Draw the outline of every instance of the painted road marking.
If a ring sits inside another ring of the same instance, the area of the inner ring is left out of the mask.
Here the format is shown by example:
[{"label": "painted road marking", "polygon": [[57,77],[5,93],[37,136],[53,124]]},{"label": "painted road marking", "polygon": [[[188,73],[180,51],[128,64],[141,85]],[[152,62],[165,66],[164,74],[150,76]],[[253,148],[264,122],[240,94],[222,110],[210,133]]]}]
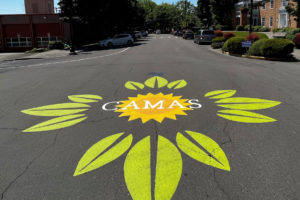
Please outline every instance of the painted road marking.
[{"label": "painted road marking", "polygon": [[[176,191],[182,175],[183,162],[180,151],[198,162],[227,172],[231,171],[230,163],[225,153],[219,145],[213,139],[202,133],[185,130],[179,130],[174,133],[176,142],[172,142],[161,133],[155,133],[155,135],[149,135],[133,144],[134,133],[119,133],[103,138],[88,149],[83,155],[79,161],[73,176],[76,177],[97,170],[119,158],[124,154],[127,154],[123,168],[124,172],[124,177],[127,188],[133,200],[149,200],[153,199],[160,200],[171,200]],[[176,120],[176,115],[183,115],[187,116],[186,110],[194,110],[202,107],[198,99],[188,100],[172,94],[165,95],[161,93],[154,95],[150,92],[146,95],[142,95],[138,93],[136,97],[128,97],[128,101],[117,101],[115,107],[119,110],[109,109],[109,110],[123,113],[118,117],[129,116],[129,121],[139,119],[144,123],[152,119],[162,123],[165,118]],[[87,119],[86,114],[78,114],[86,111],[91,108],[90,104],[99,102],[102,98],[101,96],[88,94],[82,95],[72,95],[67,97],[74,103],[55,104],[21,111],[29,115],[57,117],[33,126],[22,132],[40,132],[60,129],[69,127],[78,124]],[[225,110],[218,111],[217,115],[227,120],[245,123],[266,123],[276,121],[274,119],[255,113],[248,111],[265,109],[277,106],[280,102],[262,99],[239,97],[232,97],[236,94],[236,90],[215,90],[205,94],[204,97],[214,100],[217,100],[215,104]],[[159,76],[155,76],[147,79],[143,84],[135,81],[127,81],[124,86],[130,90],[159,89],[164,87],[173,90],[181,89],[187,86],[187,82],[183,79],[170,82],[164,78]],[[151,169],[151,154],[156,155],[155,169]],[[156,148],[152,150],[151,137],[155,137],[157,144]],[[151,177],[154,177],[155,182],[151,185]],[[106,102],[102,108],[107,111]],[[192,105],[197,107],[188,107]]]},{"label": "painted road marking", "polygon": [[113,53],[106,55],[92,57],[86,58],[76,59],[72,60],[62,61],[54,62],[44,63],[29,65],[22,66],[6,67],[0,67],[0,71],[2,69],[16,69],[27,68],[36,67],[52,65],[59,64],[69,63],[90,60],[101,58],[117,55],[125,52],[131,48],[129,47],[121,51]]}]

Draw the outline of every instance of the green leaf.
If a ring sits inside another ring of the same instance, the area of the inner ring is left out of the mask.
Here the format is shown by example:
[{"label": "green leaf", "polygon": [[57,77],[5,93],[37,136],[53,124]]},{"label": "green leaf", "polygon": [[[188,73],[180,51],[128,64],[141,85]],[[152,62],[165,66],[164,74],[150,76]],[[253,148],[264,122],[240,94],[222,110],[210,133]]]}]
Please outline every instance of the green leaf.
[{"label": "green leaf", "polygon": [[170,89],[172,88],[176,89],[180,89],[186,86],[187,84],[188,83],[184,80],[179,80],[169,83],[167,87]]},{"label": "green leaf", "polygon": [[210,166],[224,170],[229,171],[230,171],[230,166],[227,158],[225,154],[221,148],[215,141],[203,134],[191,131],[186,131],[186,133],[192,137],[201,147],[207,151],[207,152],[204,151],[192,142],[190,140],[180,133],[178,133],[176,139],[178,147],[185,153],[190,157],[198,161]]},{"label": "green leaf", "polygon": [[[233,121],[247,123],[268,123],[277,121],[277,120],[263,115],[251,112],[238,110],[220,110],[218,114],[217,115],[223,118]],[[221,113],[223,114],[220,114]]]},{"label": "green leaf", "polygon": [[178,186],[181,177],[182,171],[182,160],[181,155],[176,146],[167,139],[159,135],[158,137],[157,156],[156,166],[155,189],[155,200],[167,200],[171,199],[175,192]]},{"label": "green leaf", "polygon": [[277,105],[281,104],[281,102],[269,100],[253,98],[235,97],[233,98],[229,98],[216,101],[215,103],[217,103],[219,107],[241,110],[258,110],[265,109],[277,106]]},{"label": "green leaf", "polygon": [[90,107],[90,106],[85,104],[75,103],[64,103],[60,104],[56,104],[38,107],[25,110],[21,111],[21,112],[29,115],[40,116],[61,116],[79,113],[79,112],[83,112],[89,109],[85,109]]},{"label": "green leaf", "polygon": [[[124,175],[126,184],[129,191],[131,195],[133,200],[152,200],[151,185],[151,166],[150,135],[140,141],[131,149],[126,158],[124,165]],[[154,191],[155,199],[158,200],[170,200],[175,192],[177,188],[179,181],[181,177],[182,169],[182,159],[180,153],[175,145],[165,138],[161,136],[158,136],[157,155]]]},{"label": "green leaf", "polygon": [[[116,140],[124,134],[125,133],[120,133],[105,138],[101,140],[97,143],[95,144],[89,149],[87,151],[82,157],[80,160],[74,173],[74,177],[97,169],[115,160],[127,151],[131,145],[133,139],[132,134],[131,134],[115,145],[108,149]],[[104,154],[103,152],[106,150],[107,150]],[[101,155],[102,152],[103,154]]]},{"label": "green leaf", "polygon": [[102,97],[97,95],[94,95],[87,94],[83,95],[72,95],[67,97],[72,101],[80,103],[92,103],[97,102],[102,99]]},{"label": "green leaf", "polygon": [[83,114],[78,114],[80,115],[70,115],[56,118],[40,123],[29,128],[23,131],[24,132],[41,132],[55,130],[64,128],[72,126],[81,122],[88,118]]},{"label": "green leaf", "polygon": [[127,187],[131,195],[133,200],[152,200],[151,193],[151,171],[150,156],[151,158],[150,151],[150,135],[141,140],[136,144],[132,148],[129,152],[126,158],[124,165],[124,176]]},{"label": "green leaf", "polygon": [[167,85],[168,83],[168,81],[167,80],[163,78],[158,76],[153,76],[155,77],[152,77],[146,80],[144,84],[148,87],[153,88],[155,87],[156,81],[157,83],[158,88],[161,88]]},{"label": "green leaf", "polygon": [[227,98],[233,96],[236,92],[236,90],[215,90],[217,91],[212,91],[205,94],[205,97],[210,97],[210,99],[220,99]]},{"label": "green leaf", "polygon": [[144,89],[144,85],[143,84],[138,82],[129,81],[125,83],[125,87],[128,89],[133,90]]}]

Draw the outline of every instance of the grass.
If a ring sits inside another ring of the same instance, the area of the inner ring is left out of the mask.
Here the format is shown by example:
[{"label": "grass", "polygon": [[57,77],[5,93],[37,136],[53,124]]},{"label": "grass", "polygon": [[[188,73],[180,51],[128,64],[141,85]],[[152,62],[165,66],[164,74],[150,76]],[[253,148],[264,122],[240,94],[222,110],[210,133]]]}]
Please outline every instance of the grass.
[{"label": "grass", "polygon": [[[246,38],[249,34],[249,32],[245,32],[235,31],[233,33],[238,37],[242,37]],[[255,33],[258,34],[260,39],[269,39],[267,35],[263,33]]]}]

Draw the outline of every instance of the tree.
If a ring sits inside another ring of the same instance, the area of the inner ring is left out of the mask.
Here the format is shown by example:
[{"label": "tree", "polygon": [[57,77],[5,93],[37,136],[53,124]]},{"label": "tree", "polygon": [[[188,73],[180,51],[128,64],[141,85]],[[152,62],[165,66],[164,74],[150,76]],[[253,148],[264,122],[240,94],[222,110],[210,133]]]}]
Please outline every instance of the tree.
[{"label": "tree", "polygon": [[289,3],[286,7],[287,12],[292,16],[296,17],[293,19],[298,22],[299,25],[300,21],[300,0],[292,0],[293,3],[289,2]]},{"label": "tree", "polygon": [[[94,42],[112,35],[116,33],[127,32],[132,30],[137,27],[143,27],[145,24],[145,11],[139,4],[136,0],[60,0],[59,4],[61,5],[61,12],[60,17],[63,19],[67,19],[70,15],[74,15],[76,13],[80,20],[77,20],[74,24],[75,39],[76,43]],[[72,6],[76,2],[76,7]]]},{"label": "tree", "polygon": [[176,6],[179,12],[181,17],[180,18],[182,27],[185,28],[191,28],[195,25],[197,20],[196,19],[196,9],[194,5],[190,2],[187,0],[181,0],[177,2]]},{"label": "tree", "polygon": [[212,16],[211,9],[210,0],[198,0],[197,5],[197,15],[201,21],[204,26],[204,27],[208,28],[209,27],[213,24],[212,21]]},{"label": "tree", "polygon": [[232,28],[233,24],[233,19],[234,15],[235,5],[238,1],[239,0],[211,0],[212,11],[213,15],[213,21],[215,25],[223,25],[228,27],[226,28]]}]

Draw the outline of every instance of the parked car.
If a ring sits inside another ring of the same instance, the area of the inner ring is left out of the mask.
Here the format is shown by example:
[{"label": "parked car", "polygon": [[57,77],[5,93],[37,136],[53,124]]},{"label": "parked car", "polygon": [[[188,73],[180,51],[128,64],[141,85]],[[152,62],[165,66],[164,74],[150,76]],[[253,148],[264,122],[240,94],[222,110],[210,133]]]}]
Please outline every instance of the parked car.
[{"label": "parked car", "polygon": [[194,39],[194,32],[191,30],[186,30],[183,35],[183,39]]},{"label": "parked car", "polygon": [[148,31],[144,30],[146,31],[143,31],[141,32],[143,37],[147,37],[148,35]]},{"label": "parked car", "polygon": [[161,34],[161,30],[157,29],[159,30],[156,30],[156,34]]},{"label": "parked car", "polygon": [[134,33],[136,37],[137,38],[141,38],[142,36],[142,32],[138,31],[135,31]]},{"label": "parked car", "polygon": [[182,36],[183,35],[183,31],[181,30],[179,30],[175,32],[174,35],[177,36]]},{"label": "parked car", "polygon": [[100,41],[99,44],[101,47],[106,47],[111,48],[115,46],[130,45],[132,45],[134,42],[134,40],[130,34],[118,34],[113,37],[114,38],[103,40]]},{"label": "parked car", "polygon": [[194,43],[200,44],[207,43],[209,44],[212,43],[212,39],[215,38],[215,34],[213,30],[200,30],[195,34]]}]

